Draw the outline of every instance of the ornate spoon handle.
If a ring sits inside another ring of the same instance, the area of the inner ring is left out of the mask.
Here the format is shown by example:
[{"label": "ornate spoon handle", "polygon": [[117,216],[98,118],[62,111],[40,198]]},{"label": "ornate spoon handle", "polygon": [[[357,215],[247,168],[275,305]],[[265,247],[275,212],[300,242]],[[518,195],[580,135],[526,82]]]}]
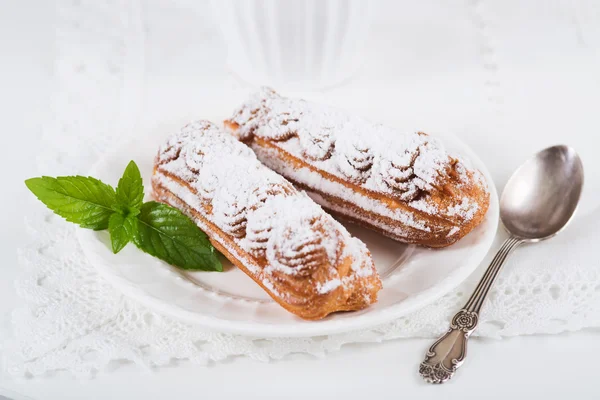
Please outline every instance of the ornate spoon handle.
[{"label": "ornate spoon handle", "polygon": [[475,290],[465,305],[452,319],[449,330],[432,345],[427,352],[424,360],[420,365],[419,372],[424,379],[431,383],[442,383],[450,379],[463,362],[465,357],[468,338],[478,325],[479,313],[487,295],[495,280],[504,262],[508,256],[524,240],[513,237],[508,237],[497,253],[478,284]]}]

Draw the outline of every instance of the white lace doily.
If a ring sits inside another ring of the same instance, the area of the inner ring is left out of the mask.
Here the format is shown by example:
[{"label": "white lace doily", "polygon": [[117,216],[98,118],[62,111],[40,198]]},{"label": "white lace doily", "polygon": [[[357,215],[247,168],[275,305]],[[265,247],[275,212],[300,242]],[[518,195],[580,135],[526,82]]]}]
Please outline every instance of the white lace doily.
[{"label": "white lace doily", "polygon": [[[126,360],[147,368],[169,364],[174,359],[185,359],[201,364],[240,355],[263,361],[278,359],[292,353],[307,353],[318,355],[337,350],[346,343],[373,342],[406,337],[433,337],[446,329],[450,318],[466,299],[482,271],[435,303],[396,321],[372,329],[329,336],[298,339],[264,339],[209,332],[158,314],[124,296],[101,278],[84,256],[74,235],[75,228],[49,212],[41,211],[39,215],[30,216],[27,222],[32,238],[29,245],[19,251],[24,273],[15,285],[25,305],[12,313],[12,339],[4,342],[2,350],[6,371],[13,376],[38,375],[57,370],[66,370],[84,376],[104,368],[114,360]],[[132,129],[143,92],[144,47],[139,5],[136,1],[99,6],[92,0],[59,6],[60,26],[57,35],[57,91],[54,102],[56,121],[45,134],[39,169],[50,176],[84,171],[120,136]],[[569,228],[569,235],[560,236],[550,242],[519,249],[500,276],[483,311],[477,335],[496,338],[524,334],[555,333],[600,325],[600,260],[594,256],[595,239],[600,237],[600,225],[588,222],[600,220],[600,208]],[[78,51],[86,46],[95,46],[95,51]],[[481,22],[481,14],[476,11],[474,19]],[[487,39],[483,35],[482,46],[486,46]],[[93,135],[80,134],[92,131]]]}]

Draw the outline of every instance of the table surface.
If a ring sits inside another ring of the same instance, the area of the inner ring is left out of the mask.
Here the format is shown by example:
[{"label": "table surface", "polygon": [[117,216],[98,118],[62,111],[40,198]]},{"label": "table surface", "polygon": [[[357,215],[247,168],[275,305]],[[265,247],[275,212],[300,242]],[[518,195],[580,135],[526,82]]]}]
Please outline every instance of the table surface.
[{"label": "table surface", "polygon": [[[269,363],[262,363],[243,358],[234,359],[205,367],[195,366],[184,362],[152,372],[143,371],[132,365],[116,365],[90,380],[79,381],[67,374],[58,374],[45,378],[16,382],[0,379],[0,397],[46,399],[161,399],[169,397],[180,399],[207,398],[300,398],[333,396],[337,398],[403,398],[418,399],[455,398],[467,399],[482,398],[498,399],[534,397],[600,399],[595,355],[600,354],[600,342],[597,329],[550,336],[533,336],[499,340],[472,339],[468,359],[454,381],[441,387],[423,384],[417,373],[418,364],[431,339],[396,340],[381,344],[349,345],[323,359],[300,355]],[[6,49],[0,82],[3,89],[0,98],[5,123],[1,134],[7,149],[0,159],[1,167],[8,185],[2,200],[2,220],[5,229],[0,231],[0,253],[5,256],[0,281],[0,312],[8,312],[20,304],[11,283],[19,270],[15,250],[28,240],[22,218],[33,203],[21,182],[36,173],[35,163],[27,155],[37,154],[36,139],[40,137],[44,123],[51,115],[48,106],[52,88],[53,42],[52,5],[29,0],[11,3],[9,12],[0,12],[0,41]],[[482,141],[470,142],[475,150],[489,157],[491,164],[500,161],[490,156],[495,152]],[[507,173],[519,160],[513,160],[497,173],[499,186],[504,182]]]}]

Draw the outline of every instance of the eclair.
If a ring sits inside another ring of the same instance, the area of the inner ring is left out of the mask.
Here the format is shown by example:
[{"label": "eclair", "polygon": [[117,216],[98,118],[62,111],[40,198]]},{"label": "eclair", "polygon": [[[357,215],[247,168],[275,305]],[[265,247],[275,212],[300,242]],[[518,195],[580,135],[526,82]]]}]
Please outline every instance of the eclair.
[{"label": "eclair", "polygon": [[453,244],[472,230],[482,221],[489,205],[489,194],[486,182],[481,172],[469,166],[468,161],[457,155],[448,153],[437,139],[422,132],[405,134],[396,130],[332,108],[301,100],[286,98],[267,88],[263,88],[240,107],[224,123],[226,129],[251,147],[261,162],[307,192],[311,198],[333,214],[379,232],[398,241],[430,247],[443,247]]},{"label": "eclair", "polygon": [[298,190],[288,181],[259,162],[252,150],[222,129],[207,121],[198,121],[185,126],[180,132],[170,137],[160,148],[155,160],[152,180],[153,196],[158,200],[177,208],[194,220],[220,252],[256,282],[278,303],[287,310],[303,318],[313,320],[322,318],[333,312],[363,309],[376,300],[381,283],[370,254],[364,243],[350,235],[346,229],[303,192]]}]

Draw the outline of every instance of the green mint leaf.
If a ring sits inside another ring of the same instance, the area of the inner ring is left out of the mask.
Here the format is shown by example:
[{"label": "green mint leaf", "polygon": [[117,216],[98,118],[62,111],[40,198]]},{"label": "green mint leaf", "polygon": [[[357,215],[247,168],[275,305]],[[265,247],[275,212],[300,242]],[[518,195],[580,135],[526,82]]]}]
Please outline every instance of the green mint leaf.
[{"label": "green mint leaf", "polygon": [[127,212],[131,210],[139,210],[143,204],[144,190],[142,178],[139,169],[133,160],[129,162],[120,180],[116,189],[116,198],[119,205],[122,210]]},{"label": "green mint leaf", "polygon": [[25,184],[33,194],[49,208],[68,221],[76,223],[82,227],[97,230],[107,229],[110,217],[114,212],[112,208],[116,203],[116,197],[114,189],[110,186],[94,178],[79,176],[69,176],[55,178],[45,176],[26,180]]},{"label": "green mint leaf", "polygon": [[133,239],[137,247],[149,254],[183,269],[189,270],[222,271],[222,266],[218,258],[217,253],[209,241],[207,235],[199,229],[194,222],[178,210],[165,204],[154,202],[146,202],[141,208],[140,213],[137,217],[138,221],[138,227]]},{"label": "green mint leaf", "polygon": [[120,251],[132,240],[134,235],[137,230],[137,220],[135,216],[130,214],[126,217],[119,213],[113,213],[109,219],[109,229],[113,253],[116,254]]}]

